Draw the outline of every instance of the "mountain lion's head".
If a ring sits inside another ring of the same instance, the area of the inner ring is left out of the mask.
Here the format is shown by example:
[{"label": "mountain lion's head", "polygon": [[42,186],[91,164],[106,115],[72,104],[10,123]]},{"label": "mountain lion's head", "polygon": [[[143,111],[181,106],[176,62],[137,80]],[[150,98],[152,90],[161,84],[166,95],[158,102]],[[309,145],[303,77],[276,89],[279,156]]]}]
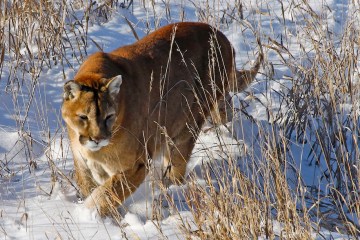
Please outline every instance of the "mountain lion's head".
[{"label": "mountain lion's head", "polygon": [[117,96],[120,90],[120,86],[122,82],[122,77],[120,75],[109,79],[100,79],[95,86],[87,86],[73,80],[68,81],[64,86],[64,90],[62,111],[62,115],[69,128],[77,134],[80,143],[86,148],[91,151],[97,151],[103,147],[107,146],[110,142],[113,125],[117,116],[118,103]]}]

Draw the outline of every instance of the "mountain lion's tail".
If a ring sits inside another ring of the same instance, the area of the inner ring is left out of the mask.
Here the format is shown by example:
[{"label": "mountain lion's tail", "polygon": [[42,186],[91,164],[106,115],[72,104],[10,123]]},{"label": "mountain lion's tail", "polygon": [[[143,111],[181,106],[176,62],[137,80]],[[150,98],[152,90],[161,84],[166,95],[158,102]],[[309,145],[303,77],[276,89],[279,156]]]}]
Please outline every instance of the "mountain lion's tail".
[{"label": "mountain lion's tail", "polygon": [[263,61],[263,54],[264,53],[260,52],[253,67],[251,69],[247,70],[236,70],[236,76],[232,79],[235,79],[229,87],[229,91],[236,92],[240,92],[244,90],[254,79]]},{"label": "mountain lion's tail", "polygon": [[228,91],[226,94],[225,98],[219,100],[217,104],[218,107],[215,107],[211,113],[211,119],[210,121],[214,124],[224,124],[232,120],[234,110],[232,106],[232,101],[229,92],[240,92],[244,90],[254,79],[259,70],[264,57],[262,51],[261,51],[258,56],[254,65],[251,69],[247,70],[235,70],[235,77],[232,78],[233,82],[230,83]]}]

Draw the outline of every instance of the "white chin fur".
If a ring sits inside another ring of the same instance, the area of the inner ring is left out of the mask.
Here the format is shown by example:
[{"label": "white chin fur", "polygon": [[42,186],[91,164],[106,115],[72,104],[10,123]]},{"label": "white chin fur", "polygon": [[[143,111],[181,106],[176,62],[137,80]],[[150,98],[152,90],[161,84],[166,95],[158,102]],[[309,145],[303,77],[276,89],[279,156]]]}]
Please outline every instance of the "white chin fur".
[{"label": "white chin fur", "polygon": [[108,145],[109,144],[109,140],[101,140],[98,144],[92,141],[87,141],[85,145],[83,146],[85,147],[89,150],[94,152],[99,150],[103,147]]}]

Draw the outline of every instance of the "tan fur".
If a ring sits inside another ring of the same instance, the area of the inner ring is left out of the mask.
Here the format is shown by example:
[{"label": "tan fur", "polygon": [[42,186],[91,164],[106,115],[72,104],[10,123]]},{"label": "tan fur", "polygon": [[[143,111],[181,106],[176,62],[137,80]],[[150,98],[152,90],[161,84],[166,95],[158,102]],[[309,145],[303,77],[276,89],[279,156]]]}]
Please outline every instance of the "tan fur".
[{"label": "tan fur", "polygon": [[[168,176],[174,182],[182,182],[186,167],[197,137],[206,117],[210,115],[217,101],[224,98],[229,90],[241,91],[252,81],[258,71],[262,57],[261,53],[254,68],[250,70],[236,71],[234,63],[234,52],[232,46],[224,35],[207,24],[197,23],[178,23],[163,27],[131,45],[119,48],[109,53],[98,52],[90,56],[83,64],[73,80],[65,84],[62,114],[67,126],[75,163],[76,180],[82,194],[86,197],[85,204],[91,208],[97,208],[101,215],[107,215],[115,207],[127,198],[143,181],[146,175],[148,159],[163,154],[170,169]],[[98,142],[106,145],[95,151],[91,151],[87,146],[97,146]],[[117,92],[120,81],[117,77],[121,75],[122,81],[119,94]]]}]

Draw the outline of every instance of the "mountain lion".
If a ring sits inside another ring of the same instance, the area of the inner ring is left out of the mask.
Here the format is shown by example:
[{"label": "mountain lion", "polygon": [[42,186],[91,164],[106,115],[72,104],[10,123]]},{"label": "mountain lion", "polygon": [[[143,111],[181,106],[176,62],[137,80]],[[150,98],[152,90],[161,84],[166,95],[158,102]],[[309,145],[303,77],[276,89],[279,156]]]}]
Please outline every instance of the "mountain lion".
[{"label": "mountain lion", "polygon": [[224,34],[207,24],[186,22],[173,24],[161,28],[133,44],[121,47],[109,53],[99,52],[92,55],[83,63],[74,79],[65,83],[63,96],[62,115],[66,123],[74,160],[75,178],[81,193],[85,198],[85,206],[97,210],[101,216],[108,215],[132,193],[143,181],[147,173],[147,162],[162,155],[166,165],[165,177],[175,183],[181,183],[184,178],[186,166],[201,128],[206,118],[219,107],[219,102],[224,101],[229,91],[241,91],[253,80],[261,64],[263,57],[260,53],[254,67],[249,70],[236,71],[233,48]]}]

